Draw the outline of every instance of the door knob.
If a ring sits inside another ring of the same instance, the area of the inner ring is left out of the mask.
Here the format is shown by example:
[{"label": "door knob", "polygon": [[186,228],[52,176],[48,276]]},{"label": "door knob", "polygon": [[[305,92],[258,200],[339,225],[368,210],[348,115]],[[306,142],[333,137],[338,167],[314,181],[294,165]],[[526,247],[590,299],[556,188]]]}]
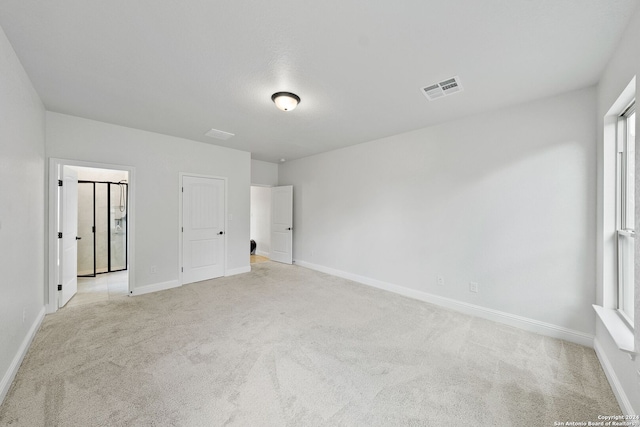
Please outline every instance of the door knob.
[{"label": "door knob", "polygon": [[81,240],[81,237],[76,236],[75,239],[77,240]]},{"label": "door knob", "polygon": [[221,231],[217,234],[219,235],[223,235],[224,233],[225,232]]},{"label": "door knob", "polygon": [[288,227],[287,230],[290,230],[288,231],[292,230],[292,227]]}]

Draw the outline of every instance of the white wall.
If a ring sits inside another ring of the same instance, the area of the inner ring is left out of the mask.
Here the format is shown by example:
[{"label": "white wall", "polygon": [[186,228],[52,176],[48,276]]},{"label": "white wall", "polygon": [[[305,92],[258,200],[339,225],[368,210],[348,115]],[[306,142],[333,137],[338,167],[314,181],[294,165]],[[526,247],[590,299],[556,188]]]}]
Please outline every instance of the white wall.
[{"label": "white wall", "polygon": [[[179,248],[178,220],[179,212],[179,172],[228,177],[228,186],[227,273],[249,271],[249,223],[250,153],[183,139],[50,112],[46,113],[47,130],[46,153],[48,157],[134,166],[135,170],[135,247],[134,289],[178,280]],[[151,266],[157,266],[157,273],[151,274]]]},{"label": "white wall", "polygon": [[278,164],[255,160],[251,160],[251,184],[257,185],[272,186],[276,186],[278,182]]},{"label": "white wall", "polygon": [[[597,258],[598,304],[608,306],[611,298],[612,290],[615,285],[615,241],[612,230],[615,225],[610,206],[615,202],[614,186],[610,176],[605,174],[605,163],[611,163],[612,154],[605,150],[604,128],[603,124],[605,115],[634,76],[640,77],[640,8],[631,18],[626,30],[614,54],[605,69],[597,89],[598,161],[598,218],[597,239],[598,245]],[[636,414],[640,414],[640,381],[635,371],[640,371],[640,357],[633,361],[616,347],[606,328],[598,318],[596,340],[603,350],[601,357],[607,360],[619,384],[619,391],[625,395]],[[635,331],[636,351],[640,350],[640,268],[636,267],[635,290]],[[640,182],[636,188],[636,200],[640,200]],[[640,204],[636,204],[636,218],[640,219]],[[636,155],[636,171],[640,170],[640,158]],[[640,251],[640,246],[636,246],[636,262]],[[636,128],[638,128],[638,114],[636,114]],[[639,238],[635,245],[640,244]]]},{"label": "white wall", "polygon": [[257,245],[256,254],[264,256],[270,256],[271,238],[271,188],[267,187],[251,186],[251,229],[250,231],[251,239],[255,240]]},{"label": "white wall", "polygon": [[[595,268],[594,264],[596,215],[595,90],[589,88],[563,95],[459,120],[281,164],[279,168],[279,185],[294,185],[294,258],[299,261],[527,318],[586,334],[594,334]],[[479,282],[479,293],[469,293],[469,281]],[[445,278],[445,286],[438,285],[435,277],[440,274]]]},{"label": "white wall", "polygon": [[3,398],[19,365],[21,356],[26,349],[31,335],[30,330],[35,331],[44,313],[44,202],[45,114],[44,107],[4,33],[0,28],[0,271],[2,275],[0,285],[0,403]]}]

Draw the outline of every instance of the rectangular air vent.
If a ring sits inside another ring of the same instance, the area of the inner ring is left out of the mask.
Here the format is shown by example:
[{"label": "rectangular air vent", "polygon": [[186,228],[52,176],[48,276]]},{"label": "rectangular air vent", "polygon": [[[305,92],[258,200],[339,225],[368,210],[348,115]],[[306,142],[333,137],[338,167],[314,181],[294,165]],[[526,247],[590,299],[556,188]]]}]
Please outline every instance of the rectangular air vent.
[{"label": "rectangular air vent", "polygon": [[212,129],[206,133],[204,134],[207,136],[223,140],[226,140],[234,136],[234,134],[214,129]]},{"label": "rectangular air vent", "polygon": [[457,76],[445,80],[422,88],[421,90],[424,95],[431,101],[463,90],[459,77]]}]

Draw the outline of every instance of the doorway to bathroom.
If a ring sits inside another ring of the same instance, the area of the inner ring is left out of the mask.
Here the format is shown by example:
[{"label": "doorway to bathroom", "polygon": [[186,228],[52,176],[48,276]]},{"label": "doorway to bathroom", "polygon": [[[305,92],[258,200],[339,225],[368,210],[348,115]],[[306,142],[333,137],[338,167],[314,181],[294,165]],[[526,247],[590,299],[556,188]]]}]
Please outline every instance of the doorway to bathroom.
[{"label": "doorway to bathroom", "polygon": [[77,231],[77,294],[68,302],[67,306],[74,306],[126,296],[128,292],[128,217],[129,175],[127,171],[120,170],[67,166],[75,170],[78,176],[77,197],[78,204]]},{"label": "doorway to bathroom", "polygon": [[49,229],[54,231],[49,241],[49,259],[48,312],[52,313],[61,308],[106,301],[127,296],[131,293],[131,276],[134,268],[133,253],[134,220],[134,168],[128,166],[110,165],[91,162],[57,159],[51,158],[49,180],[51,184],[49,201]]},{"label": "doorway to bathroom", "polygon": [[127,269],[127,223],[128,185],[125,171],[112,171],[122,173],[123,177],[118,182],[110,181],[78,180],[78,277],[95,277],[100,274],[122,271]]}]

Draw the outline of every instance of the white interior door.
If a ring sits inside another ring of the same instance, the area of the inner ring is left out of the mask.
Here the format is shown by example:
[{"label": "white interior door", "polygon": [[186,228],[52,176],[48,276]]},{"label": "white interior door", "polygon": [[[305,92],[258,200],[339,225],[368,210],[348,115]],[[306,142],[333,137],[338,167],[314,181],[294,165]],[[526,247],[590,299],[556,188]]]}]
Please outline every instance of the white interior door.
[{"label": "white interior door", "polygon": [[271,188],[271,254],[270,259],[274,261],[290,264],[292,263],[293,201],[293,186],[281,186]]},{"label": "white interior door", "polygon": [[187,176],[183,176],[182,183],[182,230],[183,252],[182,283],[185,284],[224,276],[225,252],[225,181],[220,179]]},{"label": "white interior door", "polygon": [[60,266],[62,267],[60,272],[62,288],[59,298],[59,307],[63,307],[77,292],[77,234],[78,212],[78,186],[77,171],[67,166],[63,166],[63,185],[61,188],[61,222],[62,242]]}]

